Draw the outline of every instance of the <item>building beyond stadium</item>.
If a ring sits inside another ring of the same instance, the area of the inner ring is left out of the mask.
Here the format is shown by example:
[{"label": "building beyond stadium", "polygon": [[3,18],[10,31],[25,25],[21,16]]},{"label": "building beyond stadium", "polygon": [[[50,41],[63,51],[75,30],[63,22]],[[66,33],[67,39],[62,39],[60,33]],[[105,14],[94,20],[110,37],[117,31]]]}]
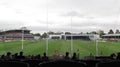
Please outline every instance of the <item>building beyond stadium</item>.
[{"label": "building beyond stadium", "polygon": [[24,29],[26,30],[19,29],[15,29],[13,30],[9,30],[0,32],[0,41],[6,41],[4,42],[9,41],[18,41],[22,40],[22,38],[25,40],[33,40],[34,38],[34,37],[30,32],[30,30]]},{"label": "building beyond stadium", "polygon": [[116,41],[114,42],[119,41],[120,43],[120,34],[104,34],[106,35],[102,35],[102,39],[106,41]]},{"label": "building beyond stadium", "polygon": [[74,40],[94,40],[99,39],[99,35],[95,34],[71,34],[73,35],[69,34],[63,34],[59,35],[49,35],[49,39],[60,40],[71,40],[71,38]]}]

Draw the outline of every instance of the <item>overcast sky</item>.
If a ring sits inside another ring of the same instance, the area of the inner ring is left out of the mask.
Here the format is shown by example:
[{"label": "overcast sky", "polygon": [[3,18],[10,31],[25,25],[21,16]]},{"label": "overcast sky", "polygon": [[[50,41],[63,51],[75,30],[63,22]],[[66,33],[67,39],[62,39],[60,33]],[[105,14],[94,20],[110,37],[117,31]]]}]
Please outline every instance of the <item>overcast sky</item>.
[{"label": "overcast sky", "polygon": [[[33,31],[30,32],[36,33],[40,33],[48,31],[60,32],[61,31],[66,32],[64,31],[81,32],[89,32],[94,31],[103,30],[106,32],[110,30],[108,29],[114,29],[112,30],[119,29],[120,27],[120,16],[119,18],[120,12],[120,0],[47,0],[49,1],[45,0],[0,0],[0,28],[1,30],[18,29],[24,26]],[[71,17],[72,15],[72,19],[71,21]],[[47,23],[47,19],[48,17],[48,21]],[[71,28],[72,25],[72,30]]]}]

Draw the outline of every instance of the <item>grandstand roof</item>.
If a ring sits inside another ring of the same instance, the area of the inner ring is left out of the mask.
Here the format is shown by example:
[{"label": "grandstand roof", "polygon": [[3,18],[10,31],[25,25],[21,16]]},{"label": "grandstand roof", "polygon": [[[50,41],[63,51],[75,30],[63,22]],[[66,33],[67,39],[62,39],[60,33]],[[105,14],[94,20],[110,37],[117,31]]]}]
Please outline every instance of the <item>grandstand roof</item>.
[{"label": "grandstand roof", "polygon": [[68,34],[64,36],[93,36],[98,34],[74,34],[70,35],[72,34]]},{"label": "grandstand roof", "polygon": [[69,36],[90,36],[99,35],[97,34],[71,34],[73,35],[69,34],[59,34],[55,35],[57,34],[53,34],[48,36],[62,36],[60,35]]},{"label": "grandstand roof", "polygon": [[[1,35],[5,33],[9,33],[16,32],[22,32],[22,29],[16,29],[12,30],[9,30],[0,32],[0,36]],[[24,32],[30,32],[32,30],[24,30]]]},{"label": "grandstand roof", "polygon": [[[15,31],[19,32],[23,31],[21,29],[17,29],[13,30],[8,30],[3,32],[15,32]],[[31,30],[24,30],[24,31],[28,31],[29,32]]]},{"label": "grandstand roof", "polygon": [[105,35],[101,35],[104,36],[120,36],[120,34],[107,34]]}]

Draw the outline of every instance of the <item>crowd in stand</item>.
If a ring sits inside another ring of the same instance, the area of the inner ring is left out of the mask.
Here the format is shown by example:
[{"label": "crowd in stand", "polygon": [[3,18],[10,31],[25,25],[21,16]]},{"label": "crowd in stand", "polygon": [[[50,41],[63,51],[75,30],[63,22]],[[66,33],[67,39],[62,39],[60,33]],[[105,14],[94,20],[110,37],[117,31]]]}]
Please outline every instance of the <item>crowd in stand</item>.
[{"label": "crowd in stand", "polygon": [[[101,62],[101,60],[100,61],[96,59],[91,58],[93,59],[83,60],[79,59],[78,55],[74,52],[72,56],[68,53],[70,52],[66,52],[65,55],[60,55],[58,51],[56,50],[52,57],[52,59],[49,55],[48,57],[47,55],[44,51],[43,55],[37,54],[39,55],[33,56],[35,55],[24,56],[23,52],[22,51],[18,53],[12,54],[10,53],[12,52],[7,52],[6,55],[1,55],[0,58],[1,61],[10,61],[13,60],[18,61],[22,62],[20,61],[27,62],[31,65],[31,66],[32,67],[32,64],[34,66],[35,66],[42,62],[46,61],[49,62],[52,60],[63,60],[76,61],[80,61],[87,64],[88,66],[89,67],[95,67],[95,65],[99,62]],[[109,62],[107,61],[114,60],[119,61],[120,59],[120,52],[116,53],[118,54],[113,53],[109,56],[108,57],[107,59],[110,59],[106,61]],[[30,60],[40,60],[38,61],[39,62],[35,61],[29,63],[29,59]],[[102,61],[106,62],[105,59],[103,60]],[[27,59],[28,61],[26,61]]]},{"label": "crowd in stand", "polygon": [[[39,54],[35,56],[33,55],[24,56],[22,50],[21,52],[13,54],[11,52],[7,52],[5,56],[4,54],[2,55],[1,55],[0,59],[3,60],[42,60],[45,61],[50,60],[52,59],[48,56],[47,56],[45,52],[44,52],[42,56]],[[54,60],[62,59],[69,60],[79,60],[79,59],[76,54],[77,53],[73,53],[73,55],[71,58],[68,51],[67,53],[66,51],[65,55],[61,55],[57,52],[59,51],[55,51],[55,52],[52,58]]]},{"label": "crowd in stand", "polygon": [[[3,60],[45,60],[46,61],[51,59],[49,56],[47,56],[45,52],[44,52],[42,56],[39,54],[35,56],[33,55],[24,56],[22,50],[21,52],[13,54],[10,53],[12,52],[7,52],[5,56],[4,54],[0,56],[0,59]],[[59,59],[72,60],[80,60],[76,53],[74,52],[72,56],[70,58],[69,52],[66,52],[65,55],[60,55],[58,51],[56,50],[54,54],[53,55],[52,59],[57,60]],[[115,60],[120,60],[120,52],[116,53],[118,54],[112,53],[109,57],[110,59]]]},{"label": "crowd in stand", "polygon": [[[60,55],[58,51],[55,51],[55,52],[52,57],[52,58],[46,55],[45,51],[43,54],[44,55],[37,54],[39,55],[34,56],[36,55],[32,55],[24,56],[22,50],[21,52],[13,54],[10,53],[12,52],[7,52],[5,56],[4,54],[0,56],[0,60],[38,60],[47,61],[52,59],[53,60],[58,60],[62,59],[69,60],[80,60],[76,53],[74,52],[72,56],[69,55],[69,52],[66,52],[65,55]],[[113,53],[109,56],[108,56],[110,60],[120,60],[120,52],[116,53],[118,54]]]},{"label": "crowd in stand", "polygon": [[120,60],[120,52],[116,53],[118,54],[113,53],[110,55],[111,59],[116,60]]}]

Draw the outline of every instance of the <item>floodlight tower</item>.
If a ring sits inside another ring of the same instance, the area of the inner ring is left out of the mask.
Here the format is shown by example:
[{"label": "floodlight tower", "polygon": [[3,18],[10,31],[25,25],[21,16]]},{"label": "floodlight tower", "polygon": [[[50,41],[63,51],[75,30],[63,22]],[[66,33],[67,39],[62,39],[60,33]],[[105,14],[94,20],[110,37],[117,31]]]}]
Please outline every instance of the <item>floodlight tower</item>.
[{"label": "floodlight tower", "polygon": [[[71,21],[71,48],[70,46],[71,50],[71,57],[73,53],[73,36],[72,32],[73,34],[72,27],[73,17],[72,13],[70,17]],[[71,10],[72,12],[72,7]]]},{"label": "floodlight tower", "polygon": [[46,44],[46,53],[48,56],[48,35],[49,37],[48,30],[48,0],[46,0],[46,8],[47,6],[46,13],[46,19],[47,27],[47,31]]},{"label": "floodlight tower", "polygon": [[22,42],[21,51],[25,50],[24,49],[24,30],[27,28],[25,27],[20,28],[22,29]]}]

